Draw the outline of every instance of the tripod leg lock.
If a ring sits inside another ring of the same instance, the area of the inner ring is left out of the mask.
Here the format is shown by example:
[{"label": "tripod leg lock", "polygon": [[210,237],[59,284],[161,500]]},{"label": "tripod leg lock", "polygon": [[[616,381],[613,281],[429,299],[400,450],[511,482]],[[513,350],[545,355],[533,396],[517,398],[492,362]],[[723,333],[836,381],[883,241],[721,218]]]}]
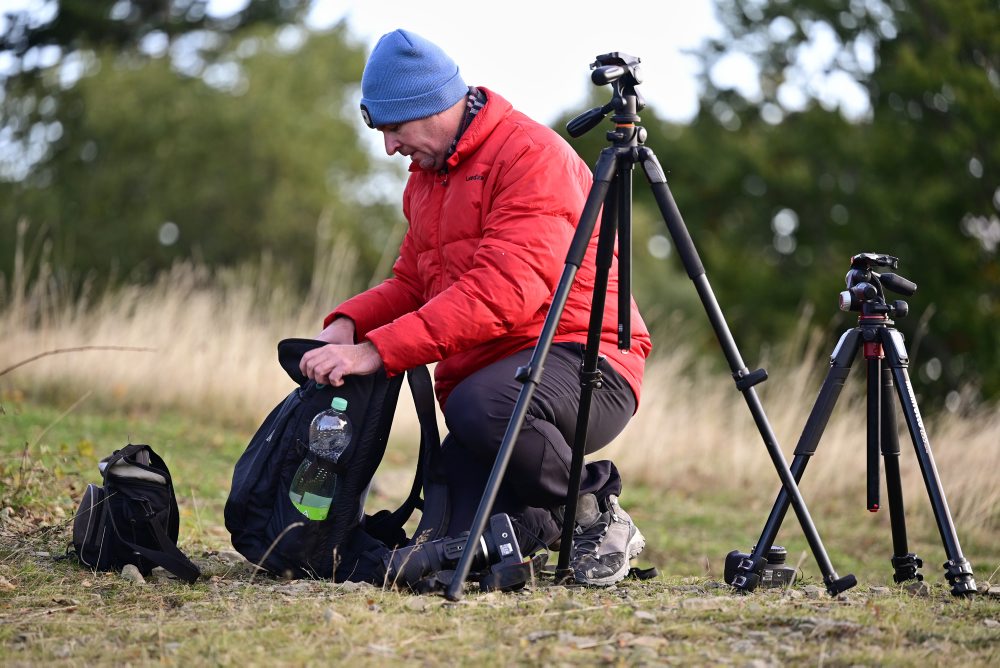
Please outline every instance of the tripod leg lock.
[{"label": "tripod leg lock", "polygon": [[767,371],[763,369],[759,369],[749,372],[742,368],[741,370],[733,374],[737,388],[740,392],[744,392],[754,386],[768,379]]},{"label": "tripod leg lock", "polygon": [[945,575],[952,587],[952,594],[956,596],[973,596],[977,591],[977,587],[973,575],[973,571],[970,563],[964,558],[947,561],[944,565],[946,571]]},{"label": "tripod leg lock", "polygon": [[901,556],[893,556],[891,562],[894,569],[894,574],[893,579],[896,584],[911,580],[922,581],[924,576],[917,570],[923,566],[922,560],[913,553],[909,553]]},{"label": "tripod leg lock", "polygon": [[580,377],[581,387],[592,387],[595,389],[600,389],[603,385],[603,374],[599,369],[592,372],[588,372],[581,370]]}]

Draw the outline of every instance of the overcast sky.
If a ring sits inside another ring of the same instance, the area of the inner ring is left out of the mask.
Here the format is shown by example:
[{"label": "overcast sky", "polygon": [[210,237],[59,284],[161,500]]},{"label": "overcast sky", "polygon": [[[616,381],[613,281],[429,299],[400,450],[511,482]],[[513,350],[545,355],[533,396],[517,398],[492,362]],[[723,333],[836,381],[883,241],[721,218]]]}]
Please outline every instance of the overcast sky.
[{"label": "overcast sky", "polygon": [[[458,64],[467,84],[488,86],[507,98],[519,109],[547,124],[566,109],[584,111],[586,97],[594,85],[589,81],[590,65],[598,55],[618,50],[641,58],[644,81],[639,90],[659,118],[687,121],[697,112],[696,62],[682,51],[698,46],[708,35],[719,32],[711,0],[644,0],[631,2],[504,0],[482,3],[453,0],[418,2],[411,0],[318,0],[310,16],[311,26],[330,26],[345,17],[352,33],[371,49],[382,34],[402,27],[413,31],[440,45]],[[242,5],[245,0],[212,0],[216,10]]]}]

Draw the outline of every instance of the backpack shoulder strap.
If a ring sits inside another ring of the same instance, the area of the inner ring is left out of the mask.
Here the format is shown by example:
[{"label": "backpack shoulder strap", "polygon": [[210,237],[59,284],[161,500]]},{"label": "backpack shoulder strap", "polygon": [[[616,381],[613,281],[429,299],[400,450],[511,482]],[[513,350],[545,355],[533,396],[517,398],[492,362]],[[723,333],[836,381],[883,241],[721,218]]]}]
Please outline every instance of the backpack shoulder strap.
[{"label": "backpack shoulder strap", "polygon": [[157,565],[161,566],[189,584],[193,583],[201,575],[201,571],[167,536],[159,522],[153,521],[149,523],[160,545],[160,550],[154,550],[125,540],[119,532],[118,536],[122,542]]},{"label": "backpack shoulder strap", "polygon": [[118,537],[124,544],[137,553],[169,571],[187,583],[194,583],[200,575],[200,569],[182,552],[170,541],[157,517],[153,517],[149,522],[161,550],[154,550],[131,542],[125,539],[115,525],[115,531]]},{"label": "backpack shoulder strap", "polygon": [[[383,511],[370,518],[366,530],[372,535],[386,538],[385,542],[390,544],[417,507],[422,509],[421,518],[415,536],[431,532],[426,538],[431,539],[439,537],[447,527],[449,514],[448,497],[441,458],[441,448],[434,401],[433,384],[426,366],[420,366],[406,372],[421,430],[420,449],[414,479],[408,497],[398,509],[392,512]],[[422,489],[425,496],[421,500]]]},{"label": "backpack shoulder strap", "polygon": [[410,377],[410,384],[421,427],[421,461],[419,465],[411,494],[419,494],[419,485],[423,485],[423,501],[421,507],[421,518],[414,536],[425,535],[427,540],[442,537],[448,526],[450,514],[449,498],[441,450],[441,442],[437,424],[433,386],[428,370],[424,367],[420,367],[416,374]]}]

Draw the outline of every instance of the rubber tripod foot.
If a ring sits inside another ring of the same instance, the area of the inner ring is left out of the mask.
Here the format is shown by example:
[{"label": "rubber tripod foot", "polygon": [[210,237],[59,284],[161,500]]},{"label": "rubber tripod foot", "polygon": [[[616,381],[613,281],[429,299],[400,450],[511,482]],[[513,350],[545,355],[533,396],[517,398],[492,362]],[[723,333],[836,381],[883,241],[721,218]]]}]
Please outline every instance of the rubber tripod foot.
[{"label": "rubber tripod foot", "polygon": [[826,587],[829,594],[833,597],[857,585],[857,579],[853,574],[849,574],[840,578],[832,578],[826,582]]}]

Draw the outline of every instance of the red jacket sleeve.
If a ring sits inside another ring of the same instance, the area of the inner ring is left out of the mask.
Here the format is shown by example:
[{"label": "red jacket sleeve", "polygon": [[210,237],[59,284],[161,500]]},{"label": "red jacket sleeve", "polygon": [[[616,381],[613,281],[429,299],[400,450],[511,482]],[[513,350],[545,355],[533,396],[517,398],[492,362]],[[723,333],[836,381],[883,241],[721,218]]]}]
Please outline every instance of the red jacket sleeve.
[{"label": "red jacket sleeve", "polygon": [[412,240],[408,229],[401,245],[400,254],[393,266],[393,277],[341,304],[324,319],[324,328],[337,317],[344,316],[351,318],[355,324],[355,336],[358,341],[365,339],[370,331],[420,307],[422,300],[422,289],[416,274]]}]

